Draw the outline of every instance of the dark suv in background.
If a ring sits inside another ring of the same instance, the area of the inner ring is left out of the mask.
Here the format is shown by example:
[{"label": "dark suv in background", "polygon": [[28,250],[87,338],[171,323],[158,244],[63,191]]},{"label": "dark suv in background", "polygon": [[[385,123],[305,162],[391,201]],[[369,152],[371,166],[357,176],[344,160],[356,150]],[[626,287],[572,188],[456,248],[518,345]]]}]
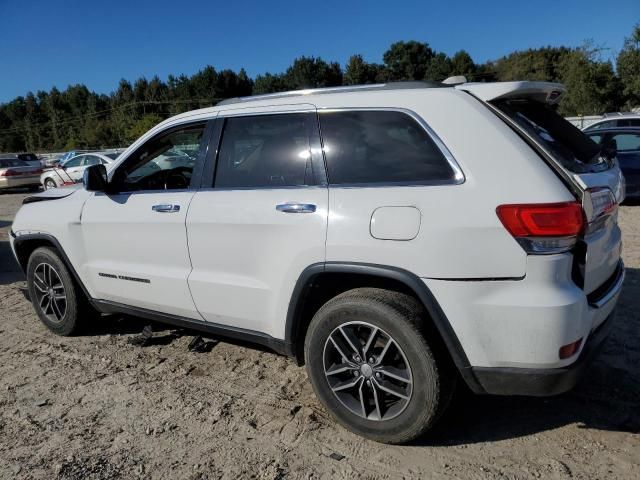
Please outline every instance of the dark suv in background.
[{"label": "dark suv in background", "polygon": [[617,128],[603,128],[587,132],[585,132],[594,142],[600,145],[602,149],[615,149],[617,152],[617,158],[626,182],[626,198],[636,200],[640,199],[640,127],[619,127]]}]

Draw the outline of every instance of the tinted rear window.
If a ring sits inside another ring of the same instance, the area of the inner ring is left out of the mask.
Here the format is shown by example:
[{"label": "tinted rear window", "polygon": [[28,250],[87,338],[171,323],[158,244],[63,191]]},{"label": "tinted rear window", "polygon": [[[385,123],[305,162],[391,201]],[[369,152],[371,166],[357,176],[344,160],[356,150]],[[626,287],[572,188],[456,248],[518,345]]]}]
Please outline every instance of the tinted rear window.
[{"label": "tinted rear window", "polygon": [[23,167],[28,165],[26,164],[20,160],[16,159],[0,159],[0,168],[19,167]]},{"label": "tinted rear window", "polygon": [[29,153],[25,153],[27,154],[20,154],[19,153],[18,158],[25,161],[36,161],[39,159],[38,158],[35,154]]},{"label": "tinted rear window", "polygon": [[215,188],[257,188],[264,187],[271,188],[306,185],[312,180],[309,136],[306,119],[307,114],[301,113],[288,114],[265,115],[230,118],[226,119],[218,159],[215,181]]},{"label": "tinted rear window", "polygon": [[562,117],[550,106],[537,101],[525,100],[500,100],[492,103],[541,144],[568,170],[578,173],[592,170],[594,165],[600,162],[600,147],[580,130]]},{"label": "tinted rear window", "polygon": [[341,111],[320,113],[320,122],[329,181],[330,184],[399,183],[447,183],[454,179],[455,173],[440,150],[423,127],[407,114],[395,111]]}]

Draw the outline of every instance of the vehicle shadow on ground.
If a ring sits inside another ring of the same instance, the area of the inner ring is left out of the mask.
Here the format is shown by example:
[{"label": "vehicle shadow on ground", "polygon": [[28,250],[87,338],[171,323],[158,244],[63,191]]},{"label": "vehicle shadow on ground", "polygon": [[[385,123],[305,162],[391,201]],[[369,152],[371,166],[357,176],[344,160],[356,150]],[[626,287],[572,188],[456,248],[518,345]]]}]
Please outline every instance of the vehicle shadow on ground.
[{"label": "vehicle shadow on ground", "polygon": [[[4,240],[0,242],[0,285],[5,285],[21,281],[25,279],[21,270],[13,255],[8,241]],[[0,221],[0,229],[2,226],[2,221]]]},{"label": "vehicle shadow on ground", "polygon": [[445,415],[435,429],[427,436],[418,441],[416,445],[433,446],[457,445],[488,442],[515,438],[538,433],[577,423],[583,428],[636,433],[640,432],[640,269],[627,268],[625,283],[618,307],[613,330],[593,364],[588,368],[579,384],[570,392],[559,396],[545,398],[521,397],[477,396],[465,390],[459,392]]}]

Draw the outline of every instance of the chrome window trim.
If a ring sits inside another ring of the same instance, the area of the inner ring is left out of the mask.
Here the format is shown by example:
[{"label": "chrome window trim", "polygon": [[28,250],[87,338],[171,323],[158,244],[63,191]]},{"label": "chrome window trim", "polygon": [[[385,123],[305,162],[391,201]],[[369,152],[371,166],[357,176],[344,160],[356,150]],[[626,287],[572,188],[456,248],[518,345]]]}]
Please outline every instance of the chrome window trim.
[{"label": "chrome window trim", "polygon": [[[451,180],[404,182],[373,182],[341,184],[333,184],[329,182],[330,188],[345,188],[368,187],[373,188],[377,187],[428,186],[440,186],[459,185],[464,183],[466,178],[460,166],[455,158],[443,141],[422,117],[414,111],[403,107],[321,107],[317,109],[319,118],[322,113],[359,111],[368,111],[372,112],[381,111],[386,111],[403,113],[411,118],[420,125],[435,144],[447,161],[454,173],[454,178]],[[320,135],[322,139],[322,131]]]},{"label": "chrome window trim", "polygon": [[329,187],[326,185],[296,185],[294,186],[273,186],[251,187],[203,187],[196,190],[196,192],[207,192],[230,191],[262,190],[289,190],[300,189],[298,190],[306,189],[304,190],[313,189],[326,189]]},{"label": "chrome window trim", "polygon": [[[217,119],[223,119],[241,117],[246,117],[270,115],[297,114],[298,113],[317,113],[317,108],[315,105],[307,103],[302,103],[300,104],[272,105],[267,105],[259,107],[251,106],[240,108],[227,109],[218,111]],[[278,110],[269,111],[261,109],[278,108]],[[287,107],[300,107],[298,108],[284,109]]]}]

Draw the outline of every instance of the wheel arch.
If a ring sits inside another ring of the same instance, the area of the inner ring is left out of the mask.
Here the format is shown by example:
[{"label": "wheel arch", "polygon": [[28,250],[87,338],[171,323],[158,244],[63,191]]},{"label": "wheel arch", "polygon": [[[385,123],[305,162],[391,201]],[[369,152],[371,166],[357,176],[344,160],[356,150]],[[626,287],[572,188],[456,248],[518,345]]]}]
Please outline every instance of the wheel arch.
[{"label": "wheel arch", "polygon": [[289,345],[296,360],[301,365],[304,361],[303,347],[307,329],[315,311],[323,304],[338,293],[354,288],[372,286],[400,291],[414,296],[422,303],[454,364],[468,386],[476,393],[482,393],[483,389],[473,375],[468,359],[449,321],[435,298],[425,283],[413,273],[397,267],[373,264],[337,262],[327,262],[310,265],[301,274],[294,288],[287,312],[285,331],[285,342]]},{"label": "wheel arch", "polygon": [[62,261],[68,269],[77,285],[79,286],[87,299],[92,299],[65,252],[59,241],[52,235],[45,233],[31,233],[14,237],[13,246],[19,265],[26,275],[28,261],[32,253],[39,247],[50,247],[56,250]]}]

